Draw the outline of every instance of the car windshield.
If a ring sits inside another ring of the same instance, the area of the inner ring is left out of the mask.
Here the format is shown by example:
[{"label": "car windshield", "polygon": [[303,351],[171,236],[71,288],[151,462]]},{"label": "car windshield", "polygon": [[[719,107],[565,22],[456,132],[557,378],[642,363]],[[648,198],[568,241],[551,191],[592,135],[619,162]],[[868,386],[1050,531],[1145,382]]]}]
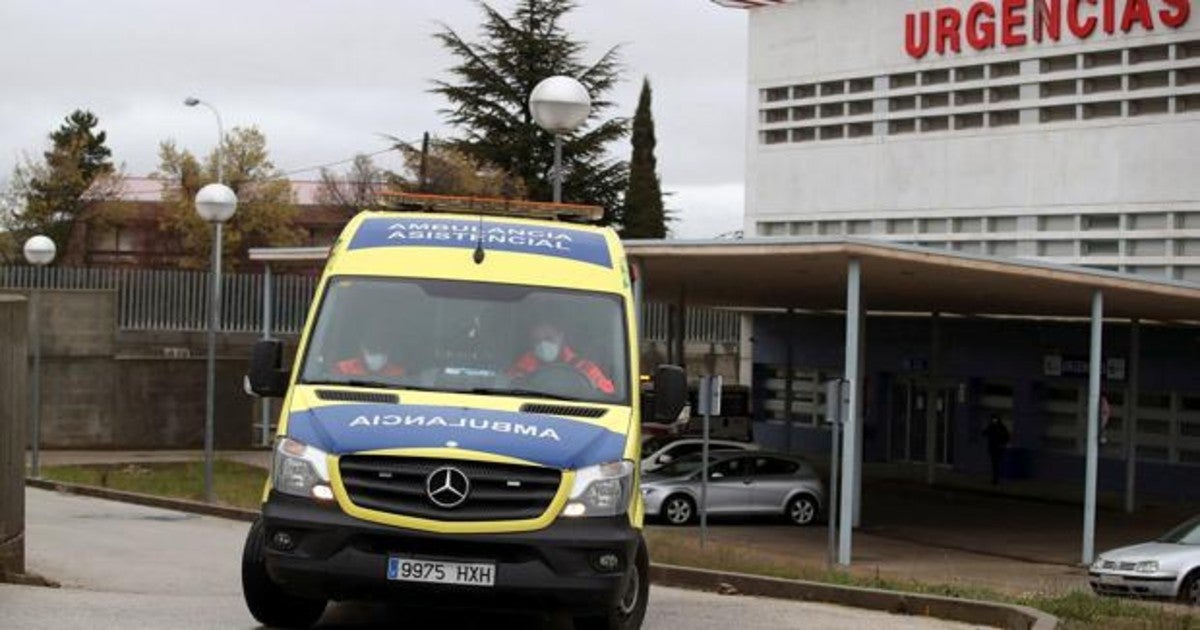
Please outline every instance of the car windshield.
[{"label": "car windshield", "polygon": [[1200,545],[1200,515],[1176,527],[1158,539],[1158,542],[1189,545]]},{"label": "car windshield", "polygon": [[701,466],[701,453],[695,453],[680,458],[653,471],[653,474],[665,477],[681,477],[690,475],[698,471]]},{"label": "car windshield", "polygon": [[622,297],[616,295],[530,286],[439,280],[362,277],[333,277],[328,283],[303,363],[301,382],[519,396],[621,404],[629,401],[627,344]]}]

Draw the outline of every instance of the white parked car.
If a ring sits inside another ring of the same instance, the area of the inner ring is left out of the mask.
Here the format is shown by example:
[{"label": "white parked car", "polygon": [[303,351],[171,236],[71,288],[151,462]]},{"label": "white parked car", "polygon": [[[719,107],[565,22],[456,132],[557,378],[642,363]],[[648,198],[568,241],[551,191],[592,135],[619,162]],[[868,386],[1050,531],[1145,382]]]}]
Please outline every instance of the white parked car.
[{"label": "white parked car", "polygon": [[[643,457],[641,464],[642,473],[652,472],[683,457],[694,454],[700,454],[702,450],[703,440],[699,438],[685,438],[671,441]],[[709,440],[709,447],[711,451],[749,450],[757,450],[759,446],[750,443],[727,440]]]},{"label": "white parked car", "polygon": [[1089,581],[1095,593],[1128,596],[1170,598],[1195,606],[1200,606],[1200,515],[1175,528],[1155,541],[1116,549],[1101,553],[1089,569]]}]

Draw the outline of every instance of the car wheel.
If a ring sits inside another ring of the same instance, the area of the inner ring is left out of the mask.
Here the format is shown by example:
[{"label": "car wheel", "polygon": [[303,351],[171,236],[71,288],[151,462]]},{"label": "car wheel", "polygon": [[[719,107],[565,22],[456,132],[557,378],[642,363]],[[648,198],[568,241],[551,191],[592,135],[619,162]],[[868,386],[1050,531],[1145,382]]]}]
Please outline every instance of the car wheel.
[{"label": "car wheel", "polygon": [[625,583],[624,591],[614,608],[603,615],[577,618],[574,623],[575,630],[637,630],[641,628],[647,608],[649,591],[649,564],[647,551],[643,540],[639,544],[634,563]]},{"label": "car wheel", "polygon": [[1200,569],[1195,569],[1184,580],[1181,586],[1179,594],[1179,599],[1182,603],[1194,606],[1200,606]]},{"label": "car wheel", "polygon": [[262,522],[260,518],[252,525],[245,544],[242,559],[242,583],[244,599],[253,617],[264,626],[280,628],[308,628],[315,624],[322,616],[326,607],[326,601],[298,597],[287,593],[274,582],[266,571],[263,547],[264,539]]},{"label": "car wheel", "polygon": [[686,495],[679,494],[668,497],[663,503],[662,510],[662,515],[669,524],[679,526],[685,525],[691,521],[696,515],[696,510],[694,501]]},{"label": "car wheel", "polygon": [[818,507],[816,502],[810,495],[799,495],[789,500],[786,510],[786,516],[788,520],[794,524],[803,526],[811,524],[816,518],[818,511]]}]

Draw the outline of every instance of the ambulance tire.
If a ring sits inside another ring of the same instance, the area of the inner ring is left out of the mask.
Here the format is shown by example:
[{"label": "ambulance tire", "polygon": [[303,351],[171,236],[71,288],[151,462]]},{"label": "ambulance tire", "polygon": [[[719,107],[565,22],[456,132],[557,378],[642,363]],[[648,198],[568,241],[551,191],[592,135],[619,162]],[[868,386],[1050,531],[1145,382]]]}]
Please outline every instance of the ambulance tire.
[{"label": "ambulance tire", "polygon": [[264,626],[275,628],[310,628],[321,618],[327,605],[326,601],[297,597],[284,592],[271,578],[266,570],[263,550],[264,538],[261,518],[252,524],[245,544],[242,559],[242,582],[244,599],[253,617]]},{"label": "ambulance tire", "polygon": [[631,574],[629,574],[625,592],[615,607],[604,615],[576,618],[574,624],[575,630],[637,630],[641,628],[647,610],[650,582],[648,553],[644,541],[640,541]]}]

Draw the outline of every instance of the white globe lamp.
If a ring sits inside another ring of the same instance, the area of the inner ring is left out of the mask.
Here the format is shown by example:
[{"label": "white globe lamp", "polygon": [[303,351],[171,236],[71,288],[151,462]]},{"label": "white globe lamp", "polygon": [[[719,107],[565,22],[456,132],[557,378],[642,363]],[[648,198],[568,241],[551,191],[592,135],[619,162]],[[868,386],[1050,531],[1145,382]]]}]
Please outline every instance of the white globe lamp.
[{"label": "white globe lamp", "polygon": [[49,238],[43,235],[35,235],[26,241],[23,248],[24,257],[29,264],[40,266],[44,266],[52,262],[56,255],[56,247],[53,241]]}]

